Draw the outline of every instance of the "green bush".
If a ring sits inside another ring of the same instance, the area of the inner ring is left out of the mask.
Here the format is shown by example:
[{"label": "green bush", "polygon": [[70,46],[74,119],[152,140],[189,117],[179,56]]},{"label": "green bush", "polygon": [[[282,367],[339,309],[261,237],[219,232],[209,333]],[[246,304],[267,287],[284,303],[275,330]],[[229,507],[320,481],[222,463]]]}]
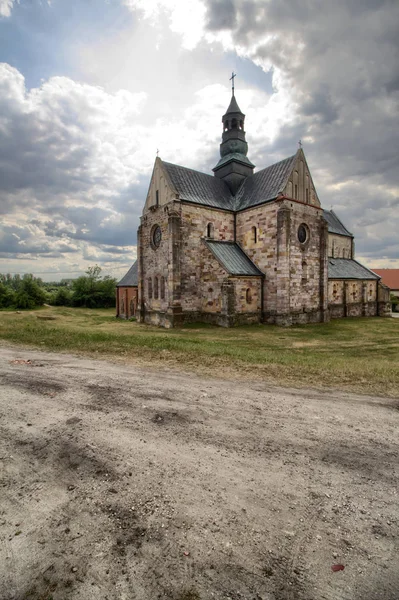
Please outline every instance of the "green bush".
[{"label": "green bush", "polygon": [[11,307],[15,305],[16,295],[14,290],[10,287],[1,282],[0,283],[0,308],[7,308]]},{"label": "green bush", "polygon": [[72,303],[72,295],[70,291],[65,287],[60,287],[57,292],[53,295],[50,304],[57,306],[70,306]]},{"label": "green bush", "polygon": [[108,276],[101,278],[101,269],[98,265],[91,267],[86,271],[86,276],[82,276],[75,280],[72,285],[72,302],[73,306],[80,306],[88,308],[107,308],[115,306],[115,292],[116,280]]}]

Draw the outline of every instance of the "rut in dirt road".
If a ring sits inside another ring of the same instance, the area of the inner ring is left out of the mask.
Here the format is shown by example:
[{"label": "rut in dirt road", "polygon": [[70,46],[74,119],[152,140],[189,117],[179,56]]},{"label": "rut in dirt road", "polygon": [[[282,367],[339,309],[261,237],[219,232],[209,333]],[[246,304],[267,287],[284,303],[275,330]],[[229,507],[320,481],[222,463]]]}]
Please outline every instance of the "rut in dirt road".
[{"label": "rut in dirt road", "polygon": [[[0,600],[81,599],[108,599],[243,600],[397,600],[399,512],[397,498],[398,469],[397,465],[399,412],[391,400],[315,391],[282,390],[260,383],[252,384],[200,378],[167,371],[154,371],[69,356],[2,348],[0,352],[0,496]],[[331,566],[340,563],[345,570],[333,573]]]}]

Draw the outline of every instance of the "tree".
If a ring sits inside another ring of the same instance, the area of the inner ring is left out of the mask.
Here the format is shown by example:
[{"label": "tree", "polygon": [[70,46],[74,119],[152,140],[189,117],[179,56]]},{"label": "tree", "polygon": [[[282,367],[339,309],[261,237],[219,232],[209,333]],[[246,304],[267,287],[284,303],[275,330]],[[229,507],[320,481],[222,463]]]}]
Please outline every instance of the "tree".
[{"label": "tree", "polygon": [[7,308],[12,307],[15,303],[15,294],[14,290],[10,287],[6,285],[1,281],[0,284],[0,308]]},{"label": "tree", "polygon": [[83,306],[87,308],[99,308],[115,306],[115,292],[116,280],[108,276],[101,278],[101,267],[97,265],[93,267],[89,267],[85,275],[73,281],[72,286],[73,291],[72,298],[73,305],[78,306]]},{"label": "tree", "polygon": [[51,303],[52,304],[56,306],[70,306],[72,301],[72,299],[70,291],[65,287],[60,287],[56,293],[55,294]]}]

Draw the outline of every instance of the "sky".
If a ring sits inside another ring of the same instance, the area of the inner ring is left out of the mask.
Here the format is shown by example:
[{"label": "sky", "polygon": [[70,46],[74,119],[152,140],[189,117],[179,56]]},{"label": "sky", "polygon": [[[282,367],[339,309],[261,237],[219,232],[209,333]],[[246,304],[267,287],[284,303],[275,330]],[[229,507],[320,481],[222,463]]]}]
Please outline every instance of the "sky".
[{"label": "sky", "polygon": [[236,98],[245,115],[249,159],[260,169],[296,153],[300,139],[323,207],[334,210],[356,238],[356,256],[366,266],[399,268],[399,2],[393,0],[185,0],[0,0],[0,272],[33,273],[48,281],[77,276],[96,263],[108,274],[120,279],[136,258],[136,235],[157,151],[162,159],[209,173],[218,160],[222,129],[221,119],[231,99],[231,72],[235,71]]}]

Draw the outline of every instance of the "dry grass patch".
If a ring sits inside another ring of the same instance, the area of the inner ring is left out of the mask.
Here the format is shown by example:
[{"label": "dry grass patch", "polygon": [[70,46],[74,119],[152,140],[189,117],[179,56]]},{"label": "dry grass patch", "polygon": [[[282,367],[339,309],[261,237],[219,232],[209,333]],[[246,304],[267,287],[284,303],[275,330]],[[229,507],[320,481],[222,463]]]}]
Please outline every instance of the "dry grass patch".
[{"label": "dry grass patch", "polygon": [[7,311],[0,312],[0,338],[14,342],[49,349],[99,355],[143,363],[161,364],[206,374],[235,378],[266,379],[274,383],[296,386],[332,387],[380,395],[398,396],[399,382],[399,319],[365,318],[335,320],[327,324],[316,324],[286,328],[264,325],[226,329],[197,324],[178,329],[168,330],[115,319],[113,310],[96,310],[49,307],[40,311],[41,319],[37,319],[37,311],[15,313]]}]

